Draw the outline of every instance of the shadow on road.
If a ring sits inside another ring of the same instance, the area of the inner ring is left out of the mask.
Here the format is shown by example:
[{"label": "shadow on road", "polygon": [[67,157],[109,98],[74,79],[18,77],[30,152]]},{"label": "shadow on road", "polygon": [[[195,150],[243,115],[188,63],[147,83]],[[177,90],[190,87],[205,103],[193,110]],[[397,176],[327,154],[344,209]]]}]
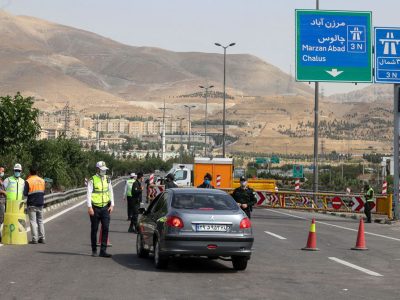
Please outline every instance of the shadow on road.
[{"label": "shadow on road", "polygon": [[237,273],[230,265],[229,267],[225,265],[219,260],[211,260],[207,258],[174,258],[170,259],[168,269],[164,270],[159,270],[154,267],[153,258],[151,257],[145,259],[141,258],[138,258],[136,254],[115,254],[111,257],[114,261],[123,266],[131,269],[136,270],[151,272],[158,272],[189,273]]}]

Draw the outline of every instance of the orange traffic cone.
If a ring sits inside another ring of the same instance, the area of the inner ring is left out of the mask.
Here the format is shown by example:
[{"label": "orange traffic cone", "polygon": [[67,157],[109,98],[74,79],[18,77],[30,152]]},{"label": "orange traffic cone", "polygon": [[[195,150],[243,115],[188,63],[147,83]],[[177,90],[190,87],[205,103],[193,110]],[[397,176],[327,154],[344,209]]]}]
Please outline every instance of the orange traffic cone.
[{"label": "orange traffic cone", "polygon": [[[102,237],[102,227],[101,225],[99,236],[98,243],[97,241],[97,246],[100,246],[101,245]],[[109,239],[109,235],[108,234],[107,241],[107,246],[110,247],[113,245],[111,244]]]},{"label": "orange traffic cone", "polygon": [[302,250],[313,251],[319,251],[319,250],[316,246],[316,233],[315,218],[313,218],[311,224],[309,233],[306,247],[302,248]]},{"label": "orange traffic cone", "polygon": [[368,250],[368,248],[366,246],[364,230],[364,222],[362,217],[360,220],[360,221],[358,233],[356,245],[356,246],[350,249],[354,250]]}]

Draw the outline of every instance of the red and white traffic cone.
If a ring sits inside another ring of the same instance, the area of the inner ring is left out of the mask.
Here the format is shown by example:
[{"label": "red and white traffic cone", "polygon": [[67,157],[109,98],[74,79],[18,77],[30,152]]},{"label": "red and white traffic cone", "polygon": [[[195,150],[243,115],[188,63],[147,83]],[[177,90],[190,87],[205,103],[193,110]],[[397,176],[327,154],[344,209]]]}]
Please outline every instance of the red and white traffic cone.
[{"label": "red and white traffic cone", "polygon": [[366,246],[364,230],[364,222],[362,217],[360,220],[360,221],[358,233],[357,238],[356,246],[350,249],[355,250],[368,250],[368,248]]},{"label": "red and white traffic cone", "polygon": [[319,251],[319,250],[316,246],[316,233],[315,218],[313,218],[311,224],[308,237],[307,243],[306,247],[302,248],[302,250],[313,251]]},{"label": "red and white traffic cone", "polygon": [[[102,238],[102,226],[101,226],[98,240],[97,245],[98,246],[102,245],[101,244]],[[108,234],[107,241],[107,247],[111,247],[113,245],[110,243],[109,236]]]}]

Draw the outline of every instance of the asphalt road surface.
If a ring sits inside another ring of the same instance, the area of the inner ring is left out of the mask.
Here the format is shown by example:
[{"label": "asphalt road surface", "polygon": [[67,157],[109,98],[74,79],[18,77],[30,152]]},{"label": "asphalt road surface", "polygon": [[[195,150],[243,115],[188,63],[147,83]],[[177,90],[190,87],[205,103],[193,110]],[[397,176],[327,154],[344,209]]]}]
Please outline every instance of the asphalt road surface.
[{"label": "asphalt road surface", "polygon": [[[400,225],[366,224],[366,238],[368,251],[350,251],[356,242],[358,222],[352,219],[296,211],[256,209],[252,217],[255,236],[254,252],[246,271],[237,272],[232,269],[231,262],[190,258],[171,261],[169,269],[160,271],[154,268],[152,259],[138,259],[135,253],[135,234],[127,233],[126,206],[122,199],[122,184],[115,188],[116,208],[112,216],[110,238],[113,246],[108,251],[114,255],[111,259],[90,256],[90,223],[84,203],[45,223],[47,245],[0,246],[0,299],[188,299],[374,299],[400,299]],[[316,219],[318,253],[299,250],[305,246],[312,216]]]}]

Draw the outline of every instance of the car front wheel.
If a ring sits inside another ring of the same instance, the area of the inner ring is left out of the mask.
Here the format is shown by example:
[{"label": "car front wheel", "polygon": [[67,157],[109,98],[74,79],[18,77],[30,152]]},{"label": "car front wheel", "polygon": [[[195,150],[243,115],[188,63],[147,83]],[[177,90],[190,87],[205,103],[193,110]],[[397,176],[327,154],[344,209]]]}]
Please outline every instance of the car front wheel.
[{"label": "car front wheel", "polygon": [[158,239],[155,240],[154,249],[154,263],[156,268],[158,269],[162,269],[167,268],[168,264],[168,257],[162,255],[161,251],[160,250],[160,244],[158,240]]},{"label": "car front wheel", "polygon": [[248,257],[242,256],[233,256],[232,259],[233,268],[236,270],[241,271],[247,269]]}]

